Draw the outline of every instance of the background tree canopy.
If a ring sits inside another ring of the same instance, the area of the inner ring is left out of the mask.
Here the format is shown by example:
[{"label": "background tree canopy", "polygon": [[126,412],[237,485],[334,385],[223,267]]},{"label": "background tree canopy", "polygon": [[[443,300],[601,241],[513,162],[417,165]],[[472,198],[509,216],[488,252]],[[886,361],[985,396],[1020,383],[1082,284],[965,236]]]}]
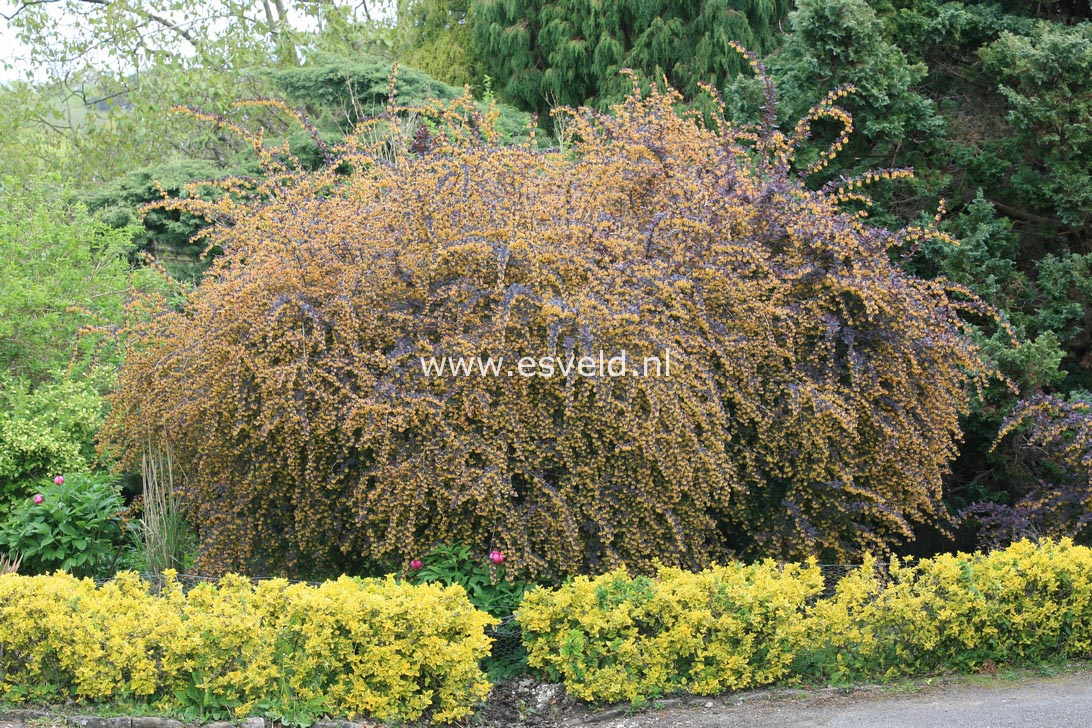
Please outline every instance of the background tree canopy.
[{"label": "background tree canopy", "polygon": [[[120,358],[106,343],[130,319],[150,310],[123,306],[132,272],[152,275],[151,258],[178,280],[175,289],[159,284],[165,311],[205,301],[206,269],[233,276],[232,224],[242,233],[265,209],[314,217],[347,202],[304,200],[309,180],[326,179],[339,196],[368,176],[329,151],[350,134],[378,156],[427,187],[423,159],[444,155],[443,124],[421,110],[436,98],[451,103],[468,87],[476,101],[462,108],[463,121],[480,118],[494,102],[500,143],[523,151],[479,150],[481,167],[536,190],[539,183],[489,165],[517,162],[550,167],[583,173],[591,156],[568,158],[582,138],[549,117],[556,104],[585,105],[602,112],[631,92],[629,69],[645,91],[664,78],[682,94],[676,109],[701,112],[706,128],[685,144],[672,136],[672,154],[690,154],[722,117],[769,140],[775,128],[792,140],[792,162],[772,196],[799,215],[801,200],[825,200],[869,170],[915,169],[871,188],[872,205],[848,193],[819,217],[860,216],[843,226],[879,237],[930,223],[943,197],[947,205],[938,227],[958,239],[890,237],[885,255],[896,279],[943,287],[945,279],[967,290],[945,294],[977,355],[1016,385],[964,389],[968,406],[954,430],[944,419],[937,441],[901,464],[940,463],[855,494],[862,475],[828,477],[820,492],[816,473],[847,463],[823,436],[807,431],[774,454],[756,439],[763,425],[747,425],[719,452],[737,467],[726,506],[715,493],[683,521],[687,556],[724,549],[754,556],[762,539],[787,553],[846,553],[873,542],[923,554],[1040,533],[1091,538],[1083,519],[1092,491],[1081,453],[1092,386],[1092,6],[1080,0],[785,0],[718,0],[704,3],[507,0],[328,2],[218,0],[195,7],[177,0],[4,3],[2,23],[21,43],[0,86],[0,242],[7,246],[0,320],[5,369],[0,388],[8,414],[0,423],[7,460],[0,464],[0,487],[14,495],[53,468],[96,466],[92,446]],[[240,434],[223,423],[224,435],[195,458],[222,458],[234,476],[194,484],[205,489],[260,482]],[[847,273],[814,251],[789,259],[768,230],[753,235],[779,277],[805,260],[837,277]],[[602,480],[604,489],[622,487],[594,465],[554,452],[541,466],[557,481]],[[647,446],[631,477],[690,488],[696,480]],[[837,102],[853,114],[853,132],[843,139],[844,117],[820,114],[798,135],[796,122],[819,100],[846,83],[856,88]],[[770,406],[756,421],[784,423],[781,409],[815,392],[802,388],[752,393]],[[618,553],[647,554],[672,541],[667,517],[634,528],[662,546],[612,545]],[[763,113],[767,84],[729,44],[736,40],[755,51],[778,96],[778,115]],[[613,559],[602,528],[575,539],[605,564]],[[280,166],[271,178],[267,155],[232,130],[260,128]],[[487,218],[510,203],[482,190],[474,214]],[[469,474],[491,456],[509,464],[512,454],[485,450],[452,470]],[[259,413],[286,423],[296,416],[287,402],[270,400]],[[665,232],[633,211],[626,224],[652,240]],[[682,513],[684,502],[657,490],[655,513]],[[545,546],[527,543],[526,564],[546,570]],[[415,109],[389,115],[390,70],[397,62],[396,104]],[[363,541],[331,555],[330,564],[364,557]],[[864,541],[833,535],[846,511]],[[278,558],[309,552],[311,542],[293,535]],[[643,167],[629,171],[650,180],[649,205],[659,204],[656,177]],[[602,264],[567,250],[555,253],[579,268]],[[169,111],[179,104],[208,111],[215,122]],[[961,306],[976,297],[997,310],[997,318]],[[234,104],[256,98],[283,98],[306,119],[278,104]],[[409,426],[388,441],[414,452]],[[484,270],[455,268],[485,290]],[[418,203],[404,202],[404,220],[423,220]],[[547,568],[579,563],[573,546]],[[76,331],[92,323],[100,334],[77,345]],[[722,93],[723,114],[702,90],[706,83]],[[803,364],[764,361],[766,375]],[[200,377],[175,385],[197,397]],[[857,410],[816,407],[825,419]],[[283,488],[312,477],[292,469]],[[601,274],[621,293],[632,281]],[[744,170],[768,154],[752,146]],[[284,200],[278,174],[297,185]],[[716,523],[715,533],[693,536],[700,523]],[[833,305],[819,286],[814,306]],[[539,114],[539,129],[530,140],[531,114]],[[960,410],[954,390],[940,399]],[[274,250],[285,241],[262,230]],[[357,447],[359,432],[338,434]],[[601,235],[590,222],[572,228]],[[219,207],[198,204],[227,194]],[[571,492],[578,511],[592,507]],[[384,544],[376,529],[362,539]],[[270,337],[289,335],[270,323]],[[794,353],[799,341],[776,343]],[[738,169],[724,179],[749,179]]]},{"label": "background tree canopy", "polygon": [[489,75],[501,95],[518,106],[546,115],[551,107],[559,105],[587,105],[604,107],[628,93],[629,83],[618,71],[629,68],[653,82],[665,77],[670,85],[689,95],[695,94],[702,82],[720,87],[746,66],[729,45],[734,40],[759,53],[774,47],[778,24],[789,10],[788,0],[715,0],[699,3],[641,0],[606,3],[563,0],[559,2],[483,0],[472,3],[473,39],[480,53],[482,70]]}]

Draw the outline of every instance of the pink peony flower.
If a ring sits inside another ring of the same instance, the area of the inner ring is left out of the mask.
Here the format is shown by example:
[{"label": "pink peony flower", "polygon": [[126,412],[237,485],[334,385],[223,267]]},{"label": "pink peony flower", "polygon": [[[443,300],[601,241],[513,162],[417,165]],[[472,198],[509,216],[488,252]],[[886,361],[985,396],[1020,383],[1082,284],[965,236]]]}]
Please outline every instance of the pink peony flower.
[{"label": "pink peony flower", "polygon": [[35,494],[32,499],[35,504],[40,504],[45,501],[44,500],[44,496],[41,494]]},{"label": "pink peony flower", "polygon": [[419,559],[413,559],[410,563],[410,568],[414,570],[420,570],[423,566],[423,562]]},{"label": "pink peony flower", "polygon": [[498,550],[494,550],[489,553],[489,558],[492,562],[494,564],[498,565],[504,562],[505,558],[504,554]]},{"label": "pink peony flower", "polygon": [[62,485],[64,482],[64,477],[60,475],[59,475],[54,478],[54,483],[57,485]]}]

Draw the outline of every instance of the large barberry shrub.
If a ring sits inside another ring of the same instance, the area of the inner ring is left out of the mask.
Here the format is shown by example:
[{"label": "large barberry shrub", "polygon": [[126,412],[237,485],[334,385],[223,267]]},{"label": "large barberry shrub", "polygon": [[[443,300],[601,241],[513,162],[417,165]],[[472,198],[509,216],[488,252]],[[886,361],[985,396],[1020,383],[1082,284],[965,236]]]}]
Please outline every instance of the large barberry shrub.
[{"label": "large barberry shrub", "polygon": [[[281,152],[266,151],[270,175],[222,200],[172,202],[215,218],[209,241],[225,251],[180,309],[149,299],[135,303],[126,361],[105,432],[108,445],[136,459],[148,437],[169,439],[186,478],[186,497],[201,533],[204,567],[307,573],[409,559],[444,541],[500,549],[514,568],[554,575],[663,564],[694,566],[731,555],[843,559],[908,538],[912,523],[939,516],[942,474],[955,451],[961,413],[984,368],[961,323],[961,314],[981,307],[967,291],[905,274],[889,255],[932,233],[918,227],[891,233],[839,208],[865,180],[810,192],[793,166],[793,151],[808,135],[811,120],[824,115],[852,125],[831,94],[787,137],[776,130],[771,107],[761,127],[741,128],[684,114],[674,91],[632,95],[609,114],[573,111],[563,149],[496,145],[488,122],[463,101],[440,111],[423,140],[377,135],[383,120],[347,138],[336,163],[316,173],[294,168]],[[614,356],[623,350],[634,365],[648,356],[670,357],[670,376],[521,376],[519,357]],[[499,375],[425,376],[421,357],[504,357]]]},{"label": "large barberry shrub", "polygon": [[1021,465],[1020,480],[1012,487],[1011,500],[987,501],[970,504],[963,512],[980,526],[979,538],[988,546],[997,547],[1022,538],[1036,537],[1069,538],[1082,545],[1092,544],[1092,404],[1075,398],[1071,401],[1056,396],[1038,395],[1021,401],[1004,422],[994,446],[1008,451],[1013,462]]}]

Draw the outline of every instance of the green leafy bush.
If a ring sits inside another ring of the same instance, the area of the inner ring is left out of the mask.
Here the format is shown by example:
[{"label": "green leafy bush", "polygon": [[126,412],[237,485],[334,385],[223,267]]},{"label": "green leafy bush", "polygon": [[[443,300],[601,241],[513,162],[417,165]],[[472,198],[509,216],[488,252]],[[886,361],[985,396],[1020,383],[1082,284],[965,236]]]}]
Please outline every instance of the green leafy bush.
[{"label": "green leafy bush", "polygon": [[0,551],[22,555],[21,573],[46,573],[59,569],[81,576],[107,576],[111,574],[124,545],[121,517],[124,506],[119,489],[113,480],[102,476],[74,474],[57,483],[42,486],[39,492],[17,503],[0,528]]},{"label": "green leafy bush", "polygon": [[1082,658],[1092,655],[1092,550],[1065,540],[1021,541],[989,554],[945,554],[913,564],[893,558],[884,574],[872,559],[839,583],[834,596],[815,605],[809,612],[808,626],[795,668],[801,674],[842,683],[854,679],[922,674],[939,670],[977,670],[987,659],[1000,664],[1019,664],[1067,657]]},{"label": "green leafy bush", "polygon": [[668,83],[690,97],[699,95],[702,81],[719,87],[745,67],[745,62],[729,47],[733,40],[761,53],[777,46],[779,24],[792,4],[786,0],[709,0],[699,3],[682,3],[659,0],[619,3],[603,3],[584,0],[473,0],[468,17],[482,69],[496,80],[499,96],[546,119],[552,107],[563,105],[609,104],[622,100],[629,91],[629,82],[618,71],[631,68],[640,78],[657,82],[666,77]]},{"label": "green leafy bush", "polygon": [[1086,228],[1092,221],[1092,127],[1087,123],[1092,110],[1092,23],[1069,27],[1039,21],[1027,36],[1004,32],[995,42],[982,47],[979,54],[985,71],[993,78],[1008,107],[1007,119],[1019,144],[1011,144],[1011,184],[1021,197],[1040,209],[1048,209],[1062,224]]},{"label": "green leafy bush", "polygon": [[926,66],[909,61],[903,52],[885,37],[883,25],[870,3],[863,0],[800,0],[788,18],[794,31],[786,37],[784,48],[770,59],[770,70],[785,101],[784,106],[789,121],[803,115],[815,99],[843,84],[852,84],[857,91],[843,103],[854,116],[854,126],[861,131],[851,143],[853,153],[883,159],[889,164],[895,161],[894,150],[903,145],[919,146],[943,130],[944,125],[937,115],[934,103],[915,91],[915,86],[926,76]]},{"label": "green leafy bush", "polygon": [[755,565],[732,564],[695,573],[663,567],[654,579],[616,571],[594,578],[580,577],[556,590],[539,589],[529,592],[516,615],[523,628],[531,666],[545,669],[551,678],[563,680],[569,693],[586,700],[639,702],[682,690],[697,694],[710,694],[771,683],[787,675],[804,629],[805,606],[823,590],[820,570],[813,564],[783,566],[768,562]]},{"label": "green leafy bush", "polygon": [[264,715],[292,725],[306,725],[325,714],[409,722],[425,715],[440,723],[464,717],[491,689],[477,662],[488,652],[489,640],[483,630],[495,620],[472,607],[461,588],[345,578],[315,586],[272,580],[255,585],[243,577],[228,575],[215,584],[203,582],[185,594],[171,571],[159,593],[128,571],[102,586],[62,574],[38,577],[0,576],[0,698],[14,702],[32,700],[54,702],[70,697],[95,702],[124,698],[174,711],[191,720]]},{"label": "green leafy bush", "polygon": [[497,617],[503,617],[514,613],[528,587],[527,582],[521,579],[508,577],[503,566],[503,554],[495,563],[488,557],[474,558],[469,547],[461,545],[436,546],[420,561],[420,568],[414,568],[419,560],[412,560],[408,578],[415,583],[439,582],[446,585],[457,584],[465,589],[470,600],[475,606]]},{"label": "green leafy bush", "polygon": [[81,327],[117,322],[121,317],[130,287],[127,254],[132,247],[130,229],[115,229],[95,219],[83,205],[68,205],[45,189],[19,189],[11,179],[0,181],[0,358],[10,376],[25,377],[35,384],[53,378],[56,372],[76,365],[81,371],[94,362],[101,349],[91,337],[76,338]]},{"label": "green leafy bush", "polygon": [[101,396],[94,386],[86,380],[62,379],[33,388],[27,380],[7,378],[0,373],[0,499],[6,501],[28,495],[36,483],[60,473],[87,470],[95,461],[94,436],[102,422],[105,407]]},{"label": "green leafy bush", "polygon": [[[329,140],[336,143],[345,134],[353,131],[357,124],[383,113],[392,101],[390,97],[392,65],[388,59],[360,54],[350,60],[331,56],[319,55],[314,62],[302,67],[270,72],[271,79],[287,100],[305,110],[322,131],[337,134]],[[399,64],[394,80],[395,101],[401,107],[421,107],[435,100],[449,102],[459,98],[464,92],[463,88],[447,84],[413,67]],[[528,114],[506,104],[497,104],[497,127],[502,143],[513,143],[524,139],[529,131],[530,119]],[[478,111],[485,112],[487,104],[478,103]]]},{"label": "green leafy bush", "polygon": [[588,701],[643,701],[680,690],[703,695],[779,681],[819,680],[842,684],[855,680],[926,674],[937,670],[978,670],[987,660],[1010,665],[1092,656],[1092,550],[1067,541],[1023,541],[992,553],[942,555],[913,564],[895,559],[883,570],[872,557],[838,583],[832,596],[822,597],[823,579],[816,565],[733,564],[693,574],[664,568],[653,578],[615,571],[593,579],[582,576],[557,589],[529,591],[518,613],[531,663],[564,682],[569,693]]},{"label": "green leafy bush", "polygon": [[133,243],[132,257],[139,257],[148,252],[174,277],[181,280],[197,279],[207,265],[207,260],[203,258],[204,244],[193,240],[208,223],[204,218],[183,212],[157,209],[144,210],[144,206],[167,197],[184,197],[188,195],[187,185],[197,185],[204,181],[214,181],[232,175],[246,175],[257,171],[241,162],[229,170],[209,161],[196,159],[179,159],[152,166],[133,170],[105,184],[97,186],[84,197],[88,208],[109,225],[115,228],[131,230]]},{"label": "green leafy bush", "polygon": [[487,556],[475,559],[469,547],[458,545],[442,545],[433,548],[424,558],[411,560],[407,574],[412,583],[436,582],[447,585],[457,584],[465,589],[472,604],[502,621],[501,625],[492,632],[494,639],[493,651],[482,663],[491,680],[502,681],[524,673],[527,669],[527,654],[520,640],[520,633],[512,618],[524,595],[531,584],[523,578],[506,572],[503,562],[505,558],[501,552],[493,551]]},{"label": "green leafy bush", "polygon": [[62,194],[36,182],[22,187],[9,178],[0,181],[0,360],[5,368],[0,373],[0,505],[31,494],[30,485],[57,473],[89,470],[97,465],[94,438],[106,410],[100,393],[112,384],[113,367],[121,360],[114,335],[133,287],[152,286],[155,272],[130,273],[127,258],[132,246],[129,228],[114,229],[93,217],[83,205],[66,203]]}]

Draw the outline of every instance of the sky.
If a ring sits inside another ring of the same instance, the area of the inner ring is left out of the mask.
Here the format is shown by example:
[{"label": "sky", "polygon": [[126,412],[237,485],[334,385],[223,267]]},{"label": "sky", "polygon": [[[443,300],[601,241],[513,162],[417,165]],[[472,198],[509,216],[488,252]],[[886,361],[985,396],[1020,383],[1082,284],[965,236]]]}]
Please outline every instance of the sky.
[{"label": "sky", "polygon": [[[45,80],[46,73],[32,67],[28,59],[28,49],[19,41],[14,30],[8,21],[0,16],[0,83],[11,81],[20,78],[27,78],[28,71],[34,80]],[[373,17],[393,17],[395,3],[390,0],[370,0],[369,5]],[[21,3],[10,0],[0,0],[0,14],[8,16],[14,14]],[[47,0],[47,9],[52,15],[60,17],[64,6],[64,2]],[[291,16],[295,18],[292,23],[295,27],[306,27],[307,20],[292,11],[293,3],[288,1]],[[339,4],[357,5],[360,3],[341,0]]]},{"label": "sky", "polygon": [[[16,32],[9,21],[0,16],[0,70],[0,82],[30,78],[37,81],[46,80],[50,75],[43,69],[34,67],[29,58],[29,48],[18,39]],[[53,17],[60,20],[65,19],[64,10],[65,2],[58,0],[46,0],[45,5],[46,11]],[[0,0],[0,14],[10,16],[15,12],[21,3],[10,0]],[[67,23],[61,22],[59,26],[63,32],[66,24],[73,29],[73,22],[70,18]],[[107,54],[103,53],[104,62]],[[75,30],[71,35],[76,36]]]},{"label": "sky", "polygon": [[[40,69],[34,68],[29,59],[29,48],[20,41],[14,28],[4,17],[0,17],[0,82],[31,78],[38,81],[46,80],[47,74]],[[8,0],[0,0],[0,15],[12,16],[21,3]],[[63,17],[63,3],[47,0],[46,9],[54,17]]]},{"label": "sky", "polygon": [[[8,64],[18,57],[25,54],[25,49],[18,40],[14,31],[6,19],[0,18],[0,69],[0,82],[6,82],[22,76],[26,67],[26,63],[15,69],[7,68]],[[15,5],[5,0],[0,2],[0,14],[9,15],[14,11]]]}]

